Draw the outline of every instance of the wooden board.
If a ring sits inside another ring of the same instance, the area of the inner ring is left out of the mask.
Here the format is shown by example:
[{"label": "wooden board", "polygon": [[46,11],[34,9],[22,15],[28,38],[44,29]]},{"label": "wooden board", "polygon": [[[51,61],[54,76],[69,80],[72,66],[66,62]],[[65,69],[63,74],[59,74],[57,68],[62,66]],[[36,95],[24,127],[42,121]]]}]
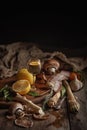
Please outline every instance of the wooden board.
[{"label": "wooden board", "polygon": [[[28,128],[31,130],[37,130],[35,129],[42,130],[76,130],[74,129],[81,130],[87,130],[87,122],[86,124],[87,120],[87,80],[86,81],[83,89],[79,91],[74,93],[78,98],[78,100],[80,104],[80,109],[79,113],[76,114],[76,115],[69,113],[66,103],[66,101],[64,107],[59,111],[53,110],[51,109],[47,112],[49,112],[49,118],[46,120],[35,120],[34,118],[34,124],[32,128]],[[13,120],[8,120],[5,115],[7,111],[7,109],[0,109],[0,130],[6,130],[8,129],[17,130],[15,129],[20,130],[27,130],[27,128],[22,128],[15,125]],[[87,70],[84,70],[85,74],[85,79],[87,79],[87,74]]]},{"label": "wooden board", "polygon": [[[28,128],[31,130],[37,130],[35,129],[42,130],[70,130],[69,125],[68,116],[67,118],[67,113],[66,109],[62,109],[59,111],[52,111],[52,110],[48,113],[50,114],[48,119],[46,120],[33,120],[34,123],[32,128]],[[9,129],[7,130],[11,129],[14,130],[18,129],[16,130],[21,130],[21,127],[19,127],[15,125],[13,120],[10,120],[6,119],[5,114],[7,111],[8,110],[0,110],[0,130],[5,130]],[[22,130],[25,129],[23,130],[27,130],[27,128],[22,128]]]}]

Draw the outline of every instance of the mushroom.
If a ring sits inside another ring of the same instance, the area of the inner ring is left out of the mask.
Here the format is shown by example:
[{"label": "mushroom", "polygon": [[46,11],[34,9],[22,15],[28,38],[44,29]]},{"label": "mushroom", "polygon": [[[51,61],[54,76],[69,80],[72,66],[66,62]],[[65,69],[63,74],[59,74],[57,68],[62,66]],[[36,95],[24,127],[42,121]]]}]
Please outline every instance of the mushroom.
[{"label": "mushroom", "polygon": [[15,119],[15,125],[26,128],[29,128],[33,126],[33,121],[27,116],[23,116],[25,117]]},{"label": "mushroom", "polygon": [[45,114],[41,107],[37,105],[30,100],[28,99],[24,96],[21,96],[18,92],[15,98],[15,100],[20,102],[26,105],[27,105],[27,107],[32,109],[34,112],[35,113],[37,113],[43,115]]},{"label": "mushroom", "polygon": [[13,119],[17,117],[21,117],[20,118],[24,116],[25,115],[24,110],[24,108],[22,104],[17,102],[13,103],[9,108],[7,117],[8,119],[12,119],[13,117]]},{"label": "mushroom", "polygon": [[33,117],[38,120],[45,120],[49,118],[49,114],[42,115],[38,114],[33,114]]},{"label": "mushroom", "polygon": [[9,115],[7,115],[7,118],[10,119],[14,119],[14,121],[15,125],[20,126],[26,128],[32,127],[33,126],[33,122],[30,118],[31,114],[26,114],[24,111],[24,107],[21,103],[15,102],[17,103],[14,103],[10,106],[8,111]]},{"label": "mushroom", "polygon": [[60,66],[60,63],[58,61],[54,59],[48,59],[50,60],[46,60],[43,65],[43,69],[47,74],[51,75],[56,73],[56,70],[57,72]]}]

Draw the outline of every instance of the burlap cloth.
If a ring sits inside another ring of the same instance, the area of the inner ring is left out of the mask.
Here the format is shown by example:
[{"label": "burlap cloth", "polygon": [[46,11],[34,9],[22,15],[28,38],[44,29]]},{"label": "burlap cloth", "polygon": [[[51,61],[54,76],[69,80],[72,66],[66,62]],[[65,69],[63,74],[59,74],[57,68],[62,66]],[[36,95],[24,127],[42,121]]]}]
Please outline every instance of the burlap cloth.
[{"label": "burlap cloth", "polygon": [[14,43],[6,45],[0,45],[0,78],[7,77],[9,77],[15,74],[20,69],[24,67],[27,67],[27,63],[30,58],[32,57],[36,57],[41,59],[42,61],[42,62],[46,59],[50,58],[54,58],[55,57],[59,59],[64,63],[62,64],[66,64],[73,68],[73,70],[79,71],[84,70],[87,66],[87,57],[83,58],[84,57],[66,57],[66,55],[62,52],[57,51],[51,52],[45,52],[41,49],[34,45],[32,46],[31,44],[27,43],[17,42],[19,43]]}]

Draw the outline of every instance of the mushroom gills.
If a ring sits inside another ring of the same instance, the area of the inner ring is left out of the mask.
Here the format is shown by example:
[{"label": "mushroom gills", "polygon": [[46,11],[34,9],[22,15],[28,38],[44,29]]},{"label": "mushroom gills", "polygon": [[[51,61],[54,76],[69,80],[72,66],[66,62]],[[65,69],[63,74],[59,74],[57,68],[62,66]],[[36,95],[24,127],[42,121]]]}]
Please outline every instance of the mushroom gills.
[{"label": "mushroom gills", "polygon": [[28,116],[24,116],[23,118],[19,118],[15,119],[15,125],[26,128],[29,128],[33,126],[33,121],[31,119],[30,120]]}]

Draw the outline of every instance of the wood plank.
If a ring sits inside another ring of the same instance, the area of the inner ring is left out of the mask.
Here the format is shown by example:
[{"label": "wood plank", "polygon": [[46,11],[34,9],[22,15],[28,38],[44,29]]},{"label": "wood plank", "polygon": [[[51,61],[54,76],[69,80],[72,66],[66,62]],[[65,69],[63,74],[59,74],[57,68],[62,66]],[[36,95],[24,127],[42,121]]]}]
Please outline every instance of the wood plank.
[{"label": "wood plank", "polygon": [[[67,116],[67,112],[65,108],[62,108],[59,112],[58,110],[56,111],[50,110],[49,113],[49,118],[46,120],[33,120],[34,122],[34,124],[32,128],[29,128],[31,130],[37,130],[35,129],[42,130],[70,130],[69,127],[69,122]],[[5,114],[7,111],[7,109],[4,109],[0,110],[0,128],[1,130],[5,130],[10,129],[14,130],[18,129],[16,130],[21,130],[21,128],[22,127],[19,127],[14,124],[14,120],[8,120],[5,115]],[[28,128],[22,128],[22,129],[26,130]]]},{"label": "wood plank", "polygon": [[79,91],[74,93],[78,98],[78,100],[80,104],[80,110],[76,115],[70,114],[70,126],[71,128],[69,129],[74,130],[87,130],[87,70],[84,70],[85,78],[85,84],[82,90]]}]

